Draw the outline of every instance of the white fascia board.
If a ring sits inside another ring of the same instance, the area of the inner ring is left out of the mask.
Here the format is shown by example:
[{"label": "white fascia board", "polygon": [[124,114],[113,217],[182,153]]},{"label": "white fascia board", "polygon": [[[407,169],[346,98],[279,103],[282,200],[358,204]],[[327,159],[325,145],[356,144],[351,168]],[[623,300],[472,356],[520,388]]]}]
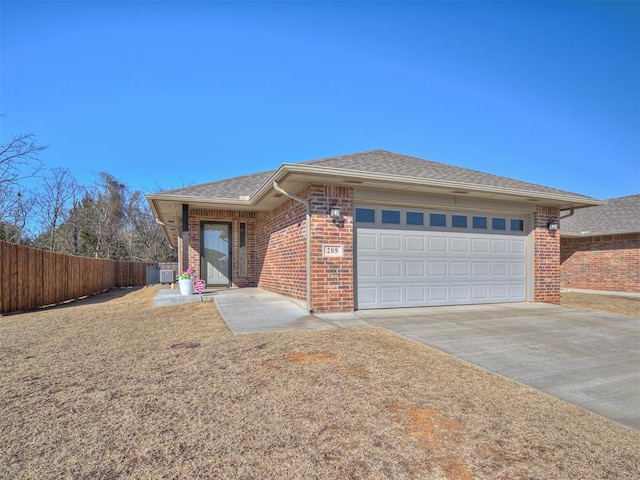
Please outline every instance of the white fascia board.
[{"label": "white fascia board", "polygon": [[153,194],[145,196],[150,203],[157,200],[160,201],[164,201],[189,204],[206,204],[228,206],[240,206],[245,207],[254,205],[251,200],[231,199],[221,198],[223,199],[216,199],[198,196],[173,195],[169,194]]},{"label": "white fascia board", "polygon": [[159,219],[159,213],[157,210],[154,199],[152,195],[144,195],[147,200],[153,213],[155,218]]},{"label": "white fascia board", "polygon": [[272,174],[250,199],[251,204],[253,205],[257,204],[262,197],[268,193],[273,189],[273,181],[279,181],[286,173],[288,164],[283,164]]}]

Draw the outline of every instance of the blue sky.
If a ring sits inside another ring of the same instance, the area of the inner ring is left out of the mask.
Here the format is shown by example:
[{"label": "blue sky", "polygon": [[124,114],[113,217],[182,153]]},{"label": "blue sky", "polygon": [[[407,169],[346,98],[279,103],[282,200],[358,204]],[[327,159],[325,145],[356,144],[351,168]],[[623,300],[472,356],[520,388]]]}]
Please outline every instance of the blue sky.
[{"label": "blue sky", "polygon": [[380,148],[549,186],[604,199],[640,193],[640,1],[448,2],[212,2],[125,1],[43,2],[1,0],[0,15],[0,140],[22,132],[34,132],[39,142],[50,146],[41,156],[48,167],[67,166],[81,183],[92,183],[97,172],[105,170],[132,187],[147,192],[206,182],[274,168],[282,164]]}]

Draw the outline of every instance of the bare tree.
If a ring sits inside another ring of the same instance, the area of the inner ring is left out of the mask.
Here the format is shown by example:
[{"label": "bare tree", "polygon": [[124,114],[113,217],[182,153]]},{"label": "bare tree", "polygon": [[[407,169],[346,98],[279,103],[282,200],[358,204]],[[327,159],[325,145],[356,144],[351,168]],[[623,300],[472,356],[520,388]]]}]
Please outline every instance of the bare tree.
[{"label": "bare tree", "polygon": [[[79,186],[69,170],[64,168],[54,168],[44,175],[37,188],[28,189],[25,181],[38,175],[44,167],[38,156],[47,147],[36,144],[34,134],[24,134],[13,137],[5,144],[0,144],[0,239],[23,243],[27,242],[50,250],[103,258],[122,259],[136,259],[146,261],[166,261],[174,259],[175,255],[140,191],[135,192],[107,172],[100,172],[95,183],[85,188]],[[33,241],[26,233],[28,225],[30,229],[37,225],[37,235]]]},{"label": "bare tree", "polygon": [[29,190],[23,191],[17,190],[16,194],[5,202],[5,212],[0,221],[0,240],[16,243],[25,243],[25,234],[26,226],[35,203],[35,197]]},{"label": "bare tree", "polygon": [[38,194],[36,204],[37,216],[42,228],[43,235],[39,236],[41,241],[46,239],[46,248],[52,251],[58,251],[57,244],[58,229],[67,219],[72,209],[71,203],[77,196],[80,190],[80,186],[76,180],[72,175],[69,169],[57,167],[50,170],[50,174],[43,176],[38,190]]},{"label": "bare tree", "polygon": [[37,145],[33,134],[22,134],[14,137],[5,145],[0,145],[0,185],[11,184],[17,184],[22,180],[33,177],[42,169],[42,164],[37,155],[48,147]]},{"label": "bare tree", "polygon": [[99,172],[98,180],[91,188],[87,189],[82,201],[80,219],[82,226],[79,232],[79,241],[82,246],[80,253],[98,258],[109,258],[116,259],[125,258],[123,233],[125,226],[125,210],[127,187],[110,174],[106,172]]},{"label": "bare tree", "polygon": [[129,201],[127,205],[127,217],[128,223],[129,245],[128,249],[130,258],[142,261],[173,261],[174,254],[162,230],[156,221],[146,200],[139,190],[129,196]]},{"label": "bare tree", "polygon": [[36,144],[34,134],[22,134],[11,138],[8,143],[0,145],[0,224],[6,226],[3,231],[7,241],[20,241],[32,204],[32,198],[24,188],[22,182],[37,175],[42,168],[42,163],[37,156],[47,147]]}]

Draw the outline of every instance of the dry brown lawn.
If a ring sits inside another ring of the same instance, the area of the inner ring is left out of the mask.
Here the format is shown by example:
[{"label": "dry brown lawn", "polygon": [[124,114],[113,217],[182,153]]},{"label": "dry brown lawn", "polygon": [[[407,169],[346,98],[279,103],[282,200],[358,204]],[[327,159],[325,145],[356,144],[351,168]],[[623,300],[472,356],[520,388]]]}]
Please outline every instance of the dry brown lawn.
[{"label": "dry brown lawn", "polygon": [[0,479],[118,479],[122,478],[337,479],[385,478],[410,479],[628,479],[640,477],[640,433],[536,391],[481,370],[438,351],[375,327],[232,336],[211,302],[172,307],[152,308],[156,288],[115,291],[60,307],[0,318]]},{"label": "dry brown lawn", "polygon": [[589,294],[577,292],[563,292],[561,295],[561,305],[569,307],[599,311],[640,318],[640,298],[636,297],[627,297],[615,295]]}]

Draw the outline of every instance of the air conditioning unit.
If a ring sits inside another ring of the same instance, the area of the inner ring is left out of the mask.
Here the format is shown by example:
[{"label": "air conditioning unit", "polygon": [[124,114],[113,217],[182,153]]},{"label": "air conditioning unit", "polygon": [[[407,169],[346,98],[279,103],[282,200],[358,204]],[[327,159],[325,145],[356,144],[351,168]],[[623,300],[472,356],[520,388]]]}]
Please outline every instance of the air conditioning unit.
[{"label": "air conditioning unit", "polygon": [[176,274],[174,270],[160,270],[160,282],[161,284],[168,283],[174,283],[176,280]]}]

